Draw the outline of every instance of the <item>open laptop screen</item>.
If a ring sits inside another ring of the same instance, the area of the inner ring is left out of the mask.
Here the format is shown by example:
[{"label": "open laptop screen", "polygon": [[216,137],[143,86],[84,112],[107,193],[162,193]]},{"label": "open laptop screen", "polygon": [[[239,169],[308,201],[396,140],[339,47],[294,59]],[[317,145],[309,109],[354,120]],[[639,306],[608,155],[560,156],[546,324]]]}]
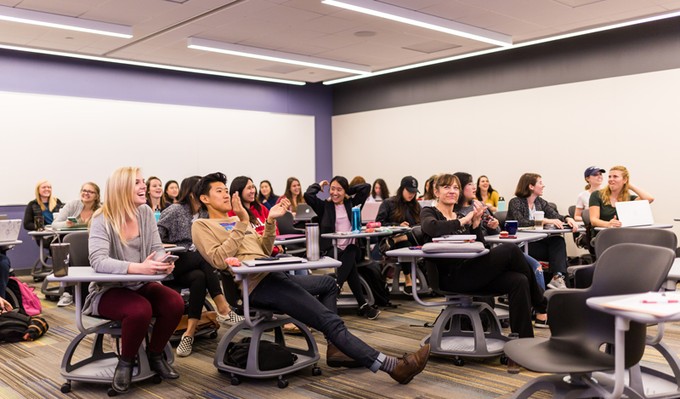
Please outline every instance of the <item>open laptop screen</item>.
[{"label": "open laptop screen", "polygon": [[643,226],[655,224],[649,202],[645,200],[639,200],[637,201],[633,201],[617,202],[616,205],[617,218],[621,221],[622,227]]}]

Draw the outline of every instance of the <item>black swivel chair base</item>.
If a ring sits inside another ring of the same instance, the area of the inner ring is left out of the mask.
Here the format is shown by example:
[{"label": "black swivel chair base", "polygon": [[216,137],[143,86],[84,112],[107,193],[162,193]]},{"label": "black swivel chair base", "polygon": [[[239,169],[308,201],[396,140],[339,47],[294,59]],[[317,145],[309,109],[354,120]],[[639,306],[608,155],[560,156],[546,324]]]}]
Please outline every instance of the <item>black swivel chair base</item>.
[{"label": "black swivel chair base", "polygon": [[[288,386],[285,375],[313,365],[312,375],[321,375],[321,370],[317,365],[320,358],[319,352],[313,336],[307,326],[292,318],[286,316],[274,315],[271,320],[260,320],[253,327],[249,327],[245,320],[231,327],[223,337],[216,350],[214,361],[215,367],[221,372],[230,374],[230,381],[232,385],[238,385],[241,381],[240,377],[257,378],[255,379],[278,378],[278,388],[284,388]],[[260,344],[264,333],[274,329],[274,342],[284,347],[296,355],[297,359],[293,365],[273,370],[260,370],[258,356]],[[251,330],[251,340],[246,368],[242,368],[225,363],[225,356],[227,352],[229,343],[233,342],[237,335],[245,330]],[[306,342],[307,349],[286,346],[284,334],[281,327],[288,323],[292,323],[300,329]]]},{"label": "black swivel chair base", "polygon": [[[443,356],[452,356],[456,359],[453,363],[461,367],[464,363],[462,357],[484,358],[501,356],[501,361],[504,362],[504,355],[503,348],[509,337],[502,335],[500,323],[494,312],[488,304],[479,302],[473,302],[471,297],[465,296],[459,296],[451,297],[447,296],[445,300],[457,302],[447,306],[438,317],[433,327],[432,334],[424,339],[421,344],[431,344],[431,354]],[[481,315],[485,315],[486,329]],[[469,321],[468,325],[463,324],[463,321]]]},{"label": "black swivel chair base", "polygon": [[[61,374],[67,381],[59,388],[63,394],[71,391],[73,381],[106,384],[112,384],[114,372],[118,362],[118,355],[112,351],[104,351],[104,339],[107,334],[119,340],[121,331],[118,322],[108,321],[89,328],[75,337],[66,349],[61,365]],[[132,379],[133,383],[149,379],[153,379],[154,384],[162,381],[160,376],[150,369],[146,351],[146,341],[140,346],[137,356],[137,363],[133,370]],[[94,335],[90,356],[74,363],[73,358],[83,339],[92,334]],[[171,364],[175,361],[172,348],[168,343],[164,350],[167,361]],[[109,387],[108,396],[114,396],[118,393]]]}]

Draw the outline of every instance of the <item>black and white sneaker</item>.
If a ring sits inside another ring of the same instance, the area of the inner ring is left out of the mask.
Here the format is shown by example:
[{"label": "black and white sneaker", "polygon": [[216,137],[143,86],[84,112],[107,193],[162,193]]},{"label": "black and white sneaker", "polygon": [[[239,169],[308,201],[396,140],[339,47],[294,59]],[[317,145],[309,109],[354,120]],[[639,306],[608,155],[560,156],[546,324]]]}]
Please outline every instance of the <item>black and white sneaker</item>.
[{"label": "black and white sneaker", "polygon": [[377,319],[381,312],[377,308],[372,306],[367,303],[365,303],[359,308],[358,312],[360,316],[363,316],[371,320],[373,320]]},{"label": "black and white sneaker", "polygon": [[192,347],[194,339],[194,337],[183,335],[179,344],[176,350],[177,356],[181,357],[185,357],[190,355],[192,351]]},{"label": "black and white sneaker", "polygon": [[565,289],[567,288],[565,282],[564,276],[560,273],[557,273],[548,285],[549,288],[556,289]]}]

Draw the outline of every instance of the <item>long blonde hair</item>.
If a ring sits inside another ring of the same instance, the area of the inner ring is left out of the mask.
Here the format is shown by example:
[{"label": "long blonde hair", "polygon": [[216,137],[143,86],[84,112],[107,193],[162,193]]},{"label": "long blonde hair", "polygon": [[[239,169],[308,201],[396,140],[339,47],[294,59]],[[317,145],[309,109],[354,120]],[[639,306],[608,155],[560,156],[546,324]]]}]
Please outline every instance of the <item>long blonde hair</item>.
[{"label": "long blonde hair", "polygon": [[100,209],[96,211],[93,217],[101,213],[114,231],[119,237],[124,246],[127,242],[123,234],[123,229],[127,221],[137,217],[138,209],[133,200],[133,190],[135,186],[135,180],[140,168],[136,167],[123,167],[114,171],[107,181],[104,204]]},{"label": "long blonde hair", "polygon": [[[626,167],[618,165],[620,166],[613,166],[609,171],[618,171],[622,172],[622,176],[626,181],[623,186],[616,200],[621,202],[630,201],[629,185],[630,177],[629,173]],[[600,195],[604,205],[611,205],[611,197],[612,193],[611,189],[608,184],[604,189],[598,190],[600,191]]]},{"label": "long blonde hair", "polygon": [[[41,198],[40,193],[40,186],[44,184],[50,182],[47,180],[42,180],[37,183],[35,190],[35,198],[42,211],[46,210],[45,206]],[[47,207],[52,213],[57,205],[57,198],[51,193],[48,201],[48,205]]]}]

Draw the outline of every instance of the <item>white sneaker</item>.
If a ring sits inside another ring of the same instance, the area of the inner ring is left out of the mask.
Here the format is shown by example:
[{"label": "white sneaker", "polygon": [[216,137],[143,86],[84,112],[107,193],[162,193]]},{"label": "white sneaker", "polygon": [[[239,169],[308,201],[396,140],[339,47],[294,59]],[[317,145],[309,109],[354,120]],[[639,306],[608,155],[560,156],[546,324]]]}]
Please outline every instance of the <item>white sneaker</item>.
[{"label": "white sneaker", "polygon": [[557,274],[551,281],[548,285],[549,288],[556,289],[565,289],[567,288],[565,283],[564,278],[561,274]]},{"label": "white sneaker", "polygon": [[58,307],[65,307],[71,305],[73,302],[73,298],[71,294],[67,292],[64,292],[61,296],[57,304]]},{"label": "white sneaker", "polygon": [[183,334],[180,342],[176,350],[176,352],[177,356],[181,357],[185,357],[190,355],[192,351],[192,344],[193,346],[194,337],[184,335]]}]

